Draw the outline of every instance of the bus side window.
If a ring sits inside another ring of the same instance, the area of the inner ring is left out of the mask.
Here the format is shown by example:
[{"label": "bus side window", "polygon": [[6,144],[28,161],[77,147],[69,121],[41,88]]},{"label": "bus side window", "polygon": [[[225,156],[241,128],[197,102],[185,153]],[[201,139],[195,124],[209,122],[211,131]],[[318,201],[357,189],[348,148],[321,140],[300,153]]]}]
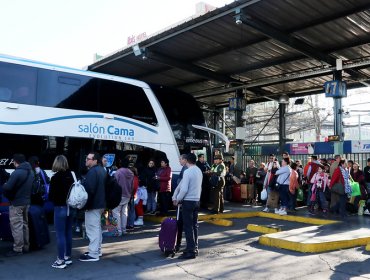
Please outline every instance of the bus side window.
[{"label": "bus side window", "polygon": [[35,104],[35,94],[32,94],[32,93],[29,88],[30,87],[24,86],[19,86],[14,92],[12,99],[12,101],[14,101],[25,104]]},{"label": "bus side window", "polygon": [[5,87],[0,87],[0,101],[8,101],[10,100],[12,96],[12,92],[9,88]]}]

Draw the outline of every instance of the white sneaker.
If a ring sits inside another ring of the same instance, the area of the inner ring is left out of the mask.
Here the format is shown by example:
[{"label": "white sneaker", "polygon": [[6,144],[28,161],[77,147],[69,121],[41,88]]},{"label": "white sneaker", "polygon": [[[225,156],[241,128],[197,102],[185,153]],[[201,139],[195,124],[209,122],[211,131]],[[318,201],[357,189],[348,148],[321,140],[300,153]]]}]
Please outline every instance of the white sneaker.
[{"label": "white sneaker", "polygon": [[365,215],[370,215],[370,211],[367,209],[362,213]]},{"label": "white sneaker", "polygon": [[281,209],[283,210],[280,210],[278,214],[281,215],[287,215],[287,211],[285,209]]},{"label": "white sneaker", "polygon": [[134,220],[134,225],[137,226],[143,226],[144,224],[143,219],[144,218],[140,217],[135,221]]},{"label": "white sneaker", "polygon": [[264,212],[269,212],[269,208],[267,207],[266,207],[261,211]]},{"label": "white sneaker", "polygon": [[282,209],[278,209],[276,207],[274,213],[277,214],[279,214],[281,210]]}]

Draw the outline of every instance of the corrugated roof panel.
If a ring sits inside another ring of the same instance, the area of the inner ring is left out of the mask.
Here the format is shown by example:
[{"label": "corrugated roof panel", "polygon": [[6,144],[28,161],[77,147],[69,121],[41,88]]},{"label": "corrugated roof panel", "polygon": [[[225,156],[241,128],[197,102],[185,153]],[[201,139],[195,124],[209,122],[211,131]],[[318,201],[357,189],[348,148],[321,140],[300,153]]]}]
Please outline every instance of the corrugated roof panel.
[{"label": "corrugated roof panel", "polygon": [[[259,84],[254,90],[261,88],[272,96],[285,92],[295,95],[320,89],[325,81],[332,79],[332,72],[327,72],[328,62],[335,66],[335,58],[342,58],[346,64],[362,60],[370,60],[370,0],[262,0],[245,7],[244,11],[256,22],[262,22],[261,26],[254,28],[245,24],[237,25],[235,21],[235,7],[252,3],[248,0],[239,0],[221,8],[173,27],[140,43],[140,47],[145,47],[148,51],[148,59],[144,61],[139,57],[135,57],[130,48],[124,49],[92,65],[92,70],[131,77],[176,87],[197,96],[204,93],[210,96],[200,100],[203,102],[217,104],[227,104],[227,96],[233,96],[239,83],[231,83],[227,81],[243,81],[247,86]],[[370,63],[358,69],[344,70],[343,77],[351,86],[360,80],[370,82]],[[262,99],[251,94],[251,102]],[[275,32],[265,29],[264,23],[270,26]],[[294,41],[291,37],[299,39],[302,43]]]}]

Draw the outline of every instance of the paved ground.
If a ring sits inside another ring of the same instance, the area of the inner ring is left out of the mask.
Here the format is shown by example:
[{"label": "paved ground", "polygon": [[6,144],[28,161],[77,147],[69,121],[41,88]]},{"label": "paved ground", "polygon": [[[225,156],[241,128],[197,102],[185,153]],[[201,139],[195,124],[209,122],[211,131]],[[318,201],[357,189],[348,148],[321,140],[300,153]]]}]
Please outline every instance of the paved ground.
[{"label": "paved ground", "polygon": [[[269,225],[273,224],[281,226],[283,230],[307,227],[306,224],[255,217],[255,218],[232,219],[234,226],[224,227],[202,222],[200,226],[200,256],[194,260],[180,260],[176,258],[165,258],[161,253],[157,244],[159,224],[153,223],[147,223],[142,229],[136,229],[134,233],[118,238],[104,238],[103,253],[104,255],[99,262],[87,263],[82,263],[77,260],[67,269],[59,270],[50,267],[51,263],[55,260],[56,250],[53,230],[51,234],[53,242],[41,250],[17,257],[5,259],[4,254],[11,246],[10,242],[0,241],[0,279],[162,279],[289,279],[370,279],[370,255],[361,247],[317,254],[301,253],[260,245],[257,240],[261,234],[247,231],[245,226],[250,223]],[[79,254],[85,252],[88,242],[84,239],[75,237],[73,245],[73,258],[77,258]],[[227,204],[226,208],[236,212],[258,210],[238,205]],[[368,226],[368,220],[363,220],[363,226]],[[303,209],[297,215],[304,215]]]}]

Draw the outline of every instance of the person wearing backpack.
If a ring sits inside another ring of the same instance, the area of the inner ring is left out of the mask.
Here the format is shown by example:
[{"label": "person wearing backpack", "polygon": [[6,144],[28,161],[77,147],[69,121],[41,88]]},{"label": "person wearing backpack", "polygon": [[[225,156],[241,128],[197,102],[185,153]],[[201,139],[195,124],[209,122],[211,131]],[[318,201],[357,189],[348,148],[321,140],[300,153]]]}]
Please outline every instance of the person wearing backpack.
[{"label": "person wearing backpack", "polygon": [[44,203],[48,196],[50,179],[49,178],[44,170],[40,168],[40,164],[39,159],[37,156],[31,156],[28,160],[28,161],[31,165],[33,173],[34,179],[31,196],[31,205],[35,205],[44,206]]},{"label": "person wearing backpack", "polygon": [[96,152],[90,152],[86,158],[86,166],[88,169],[86,176],[82,183],[88,195],[88,199],[85,208],[85,223],[86,233],[89,240],[88,252],[80,256],[79,260],[88,262],[93,261],[99,261],[99,259],[102,255],[101,250],[102,239],[101,216],[106,206],[105,197],[105,182],[107,174],[105,170],[102,166],[102,162],[100,154]]},{"label": "person wearing backpack", "polygon": [[71,187],[74,182],[72,173],[69,169],[67,158],[63,155],[57,155],[52,166],[52,171],[55,172],[50,182],[49,199],[54,205],[54,222],[56,234],[58,258],[52,265],[53,268],[65,268],[67,265],[72,264],[71,256],[72,246],[72,215],[69,215],[66,201]]}]

